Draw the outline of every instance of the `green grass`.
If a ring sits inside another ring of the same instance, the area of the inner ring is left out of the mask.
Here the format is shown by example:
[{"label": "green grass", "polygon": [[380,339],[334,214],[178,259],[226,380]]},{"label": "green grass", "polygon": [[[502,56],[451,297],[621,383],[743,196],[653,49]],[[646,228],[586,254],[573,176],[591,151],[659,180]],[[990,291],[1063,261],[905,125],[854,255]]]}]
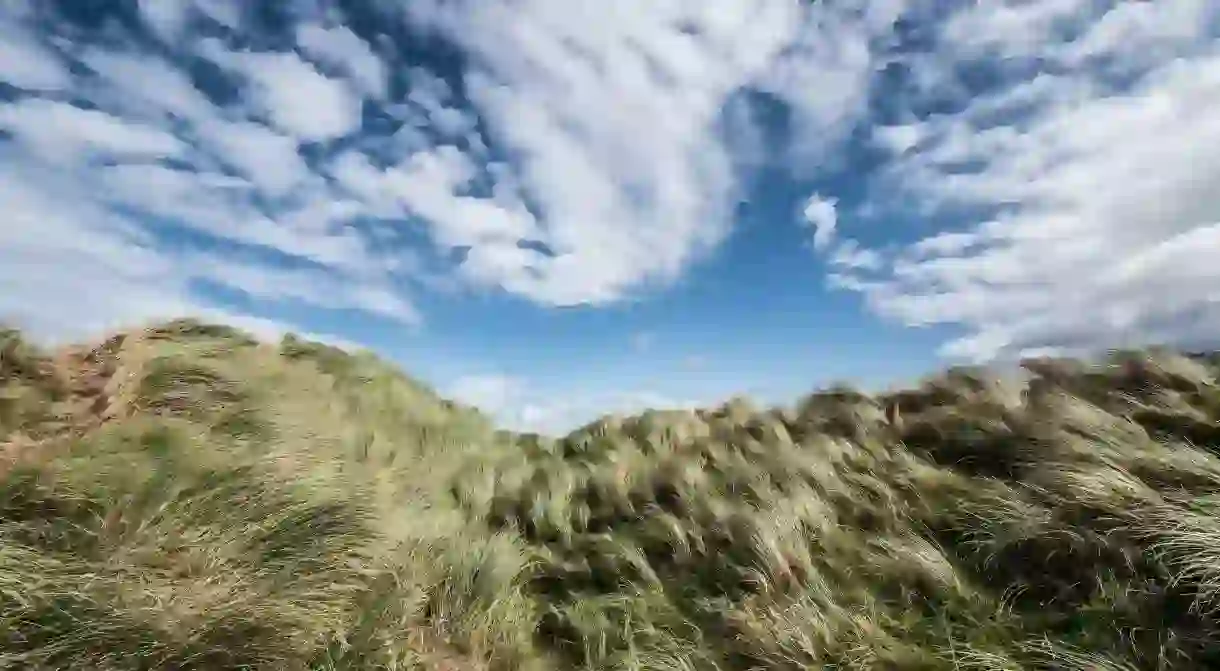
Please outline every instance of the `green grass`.
[{"label": "green grass", "polygon": [[643,669],[1151,670],[1220,668],[1220,356],[1121,351],[1096,361],[1028,361],[1026,380],[1004,379],[973,369],[954,369],[913,389],[873,397],[842,387],[812,394],[791,408],[754,408],[742,400],[698,412],[649,411],[632,418],[607,417],[558,439],[499,431],[477,411],[448,401],[369,354],[353,354],[292,338],[266,345],[232,329],[182,321],[110,338],[102,345],[43,353],[12,331],[0,331],[0,669],[420,669],[453,670]]}]

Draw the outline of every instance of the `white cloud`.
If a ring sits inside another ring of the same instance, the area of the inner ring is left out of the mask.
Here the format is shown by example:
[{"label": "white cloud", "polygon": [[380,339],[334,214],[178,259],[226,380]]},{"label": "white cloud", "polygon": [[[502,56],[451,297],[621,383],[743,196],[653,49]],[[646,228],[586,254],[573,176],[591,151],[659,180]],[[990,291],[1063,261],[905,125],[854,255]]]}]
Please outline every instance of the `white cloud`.
[{"label": "white cloud", "polygon": [[212,20],[229,28],[236,29],[242,24],[243,12],[248,5],[242,0],[193,0],[194,6],[198,11]]},{"label": "white cloud", "polygon": [[57,55],[20,27],[6,20],[4,16],[0,14],[0,80],[18,88],[36,91],[56,91],[68,88],[71,83],[71,74]]},{"label": "white cloud", "polygon": [[901,155],[916,147],[923,138],[924,128],[918,124],[902,124],[904,125],[879,126],[872,128],[872,138],[874,143],[894,154]]},{"label": "white cloud", "polygon": [[[197,252],[177,254],[158,247],[142,227],[110,210],[106,202],[91,195],[92,181],[59,169],[20,159],[7,150],[0,159],[0,202],[6,210],[6,225],[0,228],[0,284],[13,289],[0,295],[0,320],[21,325],[37,337],[55,341],[91,337],[110,330],[178,316],[212,318],[246,328],[257,326],[257,335],[280,334],[297,329],[289,324],[232,311],[201,299],[192,292],[191,282],[199,280],[230,286],[255,297],[274,300],[293,299],[320,307],[362,310],[410,324],[418,320],[412,307],[374,282],[335,278],[320,272],[286,272],[267,267],[241,266],[224,257]],[[316,333],[317,337],[333,341],[337,336]]]},{"label": "white cloud", "polygon": [[207,98],[194,85],[186,74],[155,55],[145,53],[112,51],[94,48],[82,54],[82,62],[101,77],[105,85],[98,87],[97,94],[113,98],[114,103],[135,111],[144,112],[135,103],[148,106],[153,112],[171,114],[185,120],[197,121],[213,117],[218,113]]},{"label": "white cloud", "polygon": [[267,217],[252,199],[254,189],[243,180],[212,173],[191,172],[155,166],[126,165],[110,167],[101,172],[101,182],[107,189],[101,196],[113,203],[171,221],[178,225],[229,243],[259,247],[335,269],[354,276],[377,268],[376,260],[370,256],[366,242],[360,234],[342,226],[343,221],[359,213],[361,208],[353,203],[336,200],[320,208],[316,203],[307,201],[298,207],[279,210],[274,218]]},{"label": "white cloud", "polygon": [[836,198],[824,197],[818,194],[814,194],[807,199],[802,213],[806,221],[814,230],[813,242],[816,250],[825,250],[835,239],[838,218],[836,209],[837,203]]},{"label": "white cloud", "polygon": [[287,301],[329,309],[354,309],[380,315],[405,324],[417,324],[420,318],[414,307],[398,296],[387,286],[359,280],[316,269],[302,268],[288,270],[268,267],[264,265],[238,262],[230,259],[206,258],[198,261],[197,276],[263,300]]},{"label": "white cloud", "polygon": [[1079,0],[1036,0],[1032,2],[1017,2],[1006,0],[995,3],[980,3],[955,13],[943,29],[944,36],[955,46],[965,51],[976,53],[992,50],[1008,55],[1029,56],[1043,51],[1050,40],[1056,37],[1056,28],[1081,22],[1090,12],[1090,3]]},{"label": "white cloud", "polygon": [[13,134],[17,141],[47,160],[64,163],[83,160],[99,155],[117,156],[127,159],[153,159],[181,155],[187,146],[170,133],[129,122],[100,111],[79,108],[69,104],[40,99],[27,98],[0,108],[0,128]]},{"label": "white cloud", "polygon": [[138,0],[138,9],[141,17],[151,30],[162,39],[168,42],[172,42],[180,36],[186,24],[191,6],[191,0]]},{"label": "white cloud", "polygon": [[860,248],[858,241],[848,239],[841,242],[835,249],[830,257],[830,263],[840,269],[846,269],[864,271],[875,271],[882,268],[885,258],[876,250]]},{"label": "white cloud", "polygon": [[400,110],[408,117],[421,118],[419,122],[428,124],[443,137],[450,139],[466,136],[474,129],[477,119],[470,113],[452,105],[454,96],[453,91],[445,81],[428,71],[418,67],[408,69],[410,90],[407,96],[408,105],[401,106]]},{"label": "white cloud", "polygon": [[455,191],[462,189],[476,176],[476,168],[465,155],[450,146],[442,146],[435,150],[414,154],[407,162],[383,175],[384,187],[410,210],[431,222],[433,235],[437,244],[446,249],[462,246],[501,242],[514,244],[535,235],[534,222],[524,208],[512,203],[501,204],[485,199],[451,195]]},{"label": "white cloud", "polygon": [[874,72],[884,64],[870,43],[876,38],[887,35],[907,4],[907,0],[844,0],[836,3],[814,3],[815,7],[794,18],[800,24],[791,42],[762,75],[760,88],[776,96],[788,105],[793,115],[793,136],[788,144],[799,173],[831,163],[842,140],[865,113]]},{"label": "white cloud", "polygon": [[315,24],[305,24],[297,28],[297,43],[305,53],[325,64],[339,69],[352,78],[366,95],[377,98],[385,98],[387,94],[387,75],[385,65],[368,44],[345,26],[326,27]]},{"label": "white cloud", "polygon": [[178,46],[193,19],[204,18],[233,30],[240,29],[243,19],[244,3],[240,0],[137,0],[137,6],[140,17],[152,32],[163,41],[172,46]]},{"label": "white cloud", "polygon": [[254,103],[277,127],[304,142],[321,142],[350,134],[359,128],[361,121],[361,100],[346,83],[323,75],[294,52],[266,52],[232,51],[212,39],[202,43],[202,52],[218,64],[242,75],[250,85]]},{"label": "white cloud", "polygon": [[284,196],[309,177],[309,169],[297,151],[297,142],[292,138],[275,132],[260,124],[242,121],[230,122],[218,120],[208,120],[196,127],[199,137],[216,151],[219,158],[259,187],[264,194],[273,197]]},{"label": "white cloud", "polygon": [[[0,319],[21,325],[40,337],[59,339],[89,335],[125,324],[183,312],[191,304],[178,281],[173,281],[172,263],[141,242],[138,232],[87,196],[84,186],[44,169],[13,161],[9,151],[0,164],[0,204],[5,212],[5,225],[0,228],[0,283],[9,289],[0,293]],[[57,187],[52,193],[43,187],[52,177]]]},{"label": "white cloud", "polygon": [[[0,284],[13,289],[0,297],[0,320],[14,322],[49,340],[88,337],[112,328],[182,315],[208,316],[270,332],[293,330],[293,325],[237,311],[200,290],[201,286],[223,287],[246,294],[257,311],[279,302],[374,316],[411,327],[420,318],[403,289],[402,263],[381,262],[360,232],[346,225],[367,210],[364,205],[331,190],[325,177],[313,171],[298,152],[298,142],[247,117],[240,106],[216,107],[179,65],[130,45],[74,49],[87,71],[67,82],[71,104],[58,92],[44,98],[37,92],[0,103],[0,126],[7,135],[0,145],[0,206],[7,212],[0,233]],[[283,67],[280,72],[301,78],[309,104],[267,115],[307,139],[354,130],[333,112],[331,90],[307,64],[301,68]],[[3,46],[36,44],[34,33],[20,32]],[[260,89],[255,92],[260,103],[284,101]],[[260,82],[277,91],[294,86],[288,82]]]},{"label": "white cloud", "polygon": [[[1220,46],[1215,39],[1220,6],[1209,2],[1121,3],[1103,15],[1084,0],[980,4],[947,23],[939,64],[989,54],[1013,66],[1038,60],[1059,72],[1017,80],[963,106],[959,112],[926,118],[904,133],[920,143],[897,142],[906,153],[891,166],[886,186],[916,200],[931,214],[993,212],[955,230],[939,230],[905,247],[880,278],[838,277],[866,294],[874,308],[910,324],[955,324],[966,333],[945,347],[946,354],[981,359],[1050,347],[1063,351],[1158,342],[1185,344],[1213,340],[1220,324],[1220,277],[1210,259],[1220,256],[1220,118],[1212,112],[1220,103]],[[1070,24],[1081,34],[1069,43],[1057,31]],[[948,81],[943,72],[927,79]]]},{"label": "white cloud", "polygon": [[[472,281],[496,284],[545,304],[601,303],[615,300],[645,287],[666,285],[722,241],[730,226],[737,186],[730,140],[719,132],[725,106],[743,89],[761,88],[800,104],[801,127],[828,144],[846,128],[869,83],[866,43],[874,13],[861,20],[853,8],[802,7],[785,1],[700,3],[654,2],[603,3],[532,0],[528,2],[412,3],[414,19],[440,29],[467,48],[477,65],[466,76],[467,91],[499,147],[518,157],[513,184],[494,205],[508,213],[498,225],[532,231],[555,255],[521,249],[494,236],[472,251],[462,270]],[[469,207],[469,200],[456,196],[437,200],[435,222],[463,218],[440,210]],[[801,92],[818,86],[816,101]],[[451,227],[438,232],[445,239],[453,238]]]}]

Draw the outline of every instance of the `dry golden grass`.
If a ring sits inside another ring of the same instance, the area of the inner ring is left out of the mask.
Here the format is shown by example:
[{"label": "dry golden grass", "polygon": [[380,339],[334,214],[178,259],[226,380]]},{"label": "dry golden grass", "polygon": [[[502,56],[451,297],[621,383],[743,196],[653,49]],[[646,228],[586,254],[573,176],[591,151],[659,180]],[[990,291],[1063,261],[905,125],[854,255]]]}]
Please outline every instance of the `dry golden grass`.
[{"label": "dry golden grass", "polygon": [[650,411],[633,418],[605,418],[559,439],[501,433],[474,410],[450,403],[368,355],[354,355],[290,338],[271,346],[224,327],[178,322],[56,354],[43,354],[9,331],[0,338],[0,669],[725,669],[1220,669],[1220,360],[1161,351],[1119,352],[1099,362],[1032,360],[1022,383],[968,368],[949,371],[918,388],[872,397],[842,387],[812,394],[792,408],[758,409],[741,400],[699,412]]}]

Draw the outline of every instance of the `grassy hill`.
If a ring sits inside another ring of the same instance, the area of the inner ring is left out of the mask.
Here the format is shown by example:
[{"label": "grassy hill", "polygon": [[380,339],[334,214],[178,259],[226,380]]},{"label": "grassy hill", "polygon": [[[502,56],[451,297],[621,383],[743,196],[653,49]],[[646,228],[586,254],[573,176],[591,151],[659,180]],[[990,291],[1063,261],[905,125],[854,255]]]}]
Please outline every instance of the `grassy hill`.
[{"label": "grassy hill", "polygon": [[111,338],[100,345],[43,353],[10,331],[0,332],[0,669],[427,669],[460,671],[482,669],[930,669],[1220,669],[1220,358],[1160,352],[1118,353],[1098,362],[1028,361],[1029,380],[1001,381],[980,371],[957,369],[909,390],[872,398],[845,388],[818,392],[791,409],[758,409],[739,402],[700,412],[653,412],[598,421],[559,440],[497,431],[477,410],[453,404],[369,355],[354,355],[292,338],[266,345],[230,329],[184,321]]}]

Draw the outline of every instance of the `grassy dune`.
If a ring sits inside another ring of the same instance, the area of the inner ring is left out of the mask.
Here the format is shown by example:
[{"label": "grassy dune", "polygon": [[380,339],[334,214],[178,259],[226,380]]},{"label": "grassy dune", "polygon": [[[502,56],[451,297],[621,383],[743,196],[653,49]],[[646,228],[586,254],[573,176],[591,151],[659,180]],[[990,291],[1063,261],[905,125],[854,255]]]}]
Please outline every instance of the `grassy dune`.
[{"label": "grassy dune", "polygon": [[228,328],[178,322],[63,351],[40,352],[13,332],[0,332],[0,669],[487,669],[809,669],[1148,670],[1220,668],[1220,359],[1163,352],[1116,353],[1102,362],[1028,361],[1028,380],[1006,382],[976,370],[954,370],[911,390],[873,398],[844,388],[815,393],[789,409],[758,409],[739,402],[701,412],[653,412],[598,421],[559,440],[497,431],[478,411],[451,403],[375,359],[296,340],[264,345]]}]

